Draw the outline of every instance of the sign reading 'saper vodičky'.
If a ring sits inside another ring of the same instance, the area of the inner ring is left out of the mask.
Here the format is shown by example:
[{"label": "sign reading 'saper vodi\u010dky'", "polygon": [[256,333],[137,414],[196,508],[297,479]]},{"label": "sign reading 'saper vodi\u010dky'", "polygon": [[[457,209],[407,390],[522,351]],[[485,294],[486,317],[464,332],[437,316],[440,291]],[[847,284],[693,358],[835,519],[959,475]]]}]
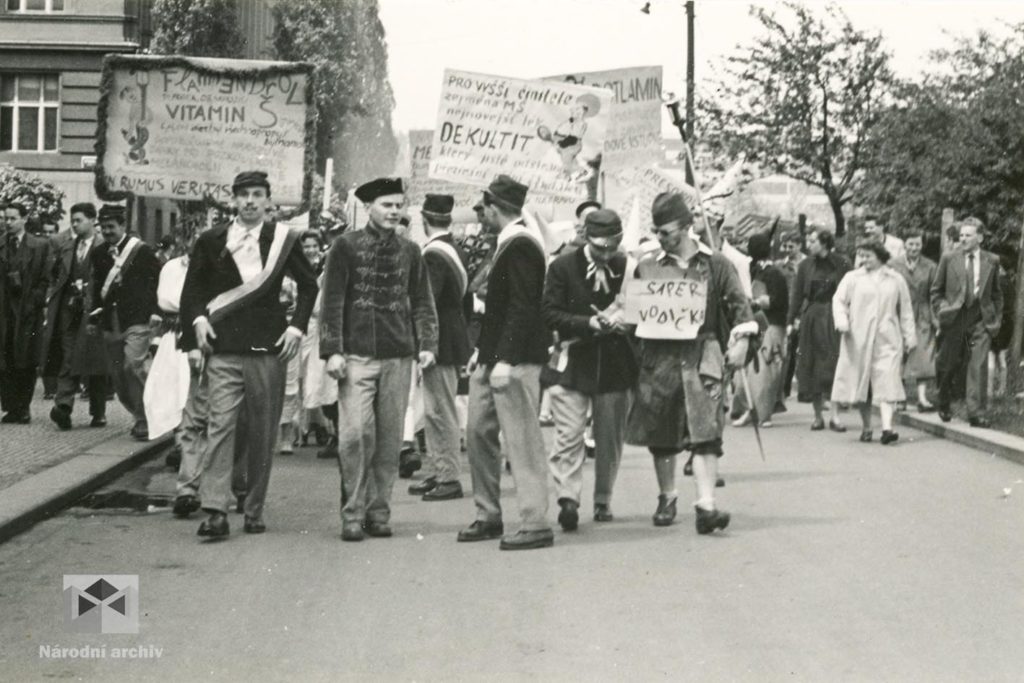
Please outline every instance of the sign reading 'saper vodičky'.
[{"label": "sign reading 'saper vodi\u010dky'", "polygon": [[97,193],[102,199],[120,199],[132,195],[187,200],[211,198],[222,203],[230,199],[232,178],[243,169],[267,171],[274,201],[282,205],[305,205],[308,199],[314,151],[315,129],[312,64],[180,57],[110,55],[105,59],[98,114],[96,183]]},{"label": "sign reading 'saper vodi\u010dky'", "polygon": [[637,325],[636,334],[639,338],[654,339],[691,340],[696,338],[705,318],[707,298],[707,285],[705,281],[687,278],[668,279],[636,279],[625,282],[624,303],[624,321]]}]

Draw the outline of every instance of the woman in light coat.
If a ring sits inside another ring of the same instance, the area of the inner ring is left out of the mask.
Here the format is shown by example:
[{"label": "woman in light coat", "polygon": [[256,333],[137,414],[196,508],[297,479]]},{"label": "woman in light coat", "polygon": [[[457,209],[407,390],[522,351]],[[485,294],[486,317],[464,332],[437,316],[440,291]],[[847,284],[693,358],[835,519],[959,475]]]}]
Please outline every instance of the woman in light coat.
[{"label": "woman in light coat", "polygon": [[871,403],[879,405],[883,432],[879,441],[884,445],[894,442],[899,438],[892,425],[895,403],[905,400],[901,368],[904,356],[917,345],[913,304],[906,281],[901,275],[886,265],[890,253],[877,241],[869,240],[858,243],[857,260],[862,265],[844,276],[833,298],[833,314],[836,330],[841,334],[839,355],[831,396],[833,402],[858,404],[864,428],[860,440],[865,442],[872,441],[871,418]]}]

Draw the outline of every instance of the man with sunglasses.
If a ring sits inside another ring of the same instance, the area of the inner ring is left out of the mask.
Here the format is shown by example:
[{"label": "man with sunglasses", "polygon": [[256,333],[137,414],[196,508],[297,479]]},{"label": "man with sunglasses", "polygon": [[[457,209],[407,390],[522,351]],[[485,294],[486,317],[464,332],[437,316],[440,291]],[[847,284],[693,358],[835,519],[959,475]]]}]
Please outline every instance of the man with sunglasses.
[{"label": "man with sunglasses", "polygon": [[613,518],[610,502],[622,451],[628,410],[628,395],[636,380],[637,366],[628,335],[629,331],[615,302],[621,290],[626,267],[626,256],[619,249],[623,236],[621,219],[613,210],[593,209],[585,216],[582,232],[584,246],[570,249],[555,259],[549,267],[543,301],[544,320],[559,334],[561,345],[559,382],[549,390],[556,434],[549,465],[556,484],[560,512],[558,519],[564,531],[577,529],[582,485],[582,473],[585,456],[584,439],[588,410],[592,410],[596,447],[594,505],[594,522],[610,522]]},{"label": "man with sunglasses", "polygon": [[660,493],[653,520],[654,526],[669,526],[675,521],[677,500],[676,477],[677,455],[684,450],[692,451],[697,500],[695,504],[697,533],[706,534],[729,526],[729,513],[716,509],[714,495],[717,476],[717,459],[723,455],[724,402],[726,367],[742,368],[746,360],[749,336],[757,334],[758,328],[734,266],[720,253],[710,250],[690,229],[694,221],[682,195],[675,193],[662,193],[653,201],[652,216],[661,250],[640,260],[634,276],[644,280],[689,280],[705,284],[704,319],[693,339],[652,338],[656,335],[641,332],[640,373],[635,401],[631,409],[626,442],[647,447],[652,454]]}]

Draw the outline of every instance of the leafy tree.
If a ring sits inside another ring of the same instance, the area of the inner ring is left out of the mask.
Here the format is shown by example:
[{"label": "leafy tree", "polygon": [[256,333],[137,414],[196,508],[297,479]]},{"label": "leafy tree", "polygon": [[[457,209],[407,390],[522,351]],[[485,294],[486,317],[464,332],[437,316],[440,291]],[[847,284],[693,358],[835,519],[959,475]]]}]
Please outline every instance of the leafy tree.
[{"label": "leafy tree", "polygon": [[29,216],[38,218],[42,221],[57,223],[64,214],[63,201],[65,196],[63,192],[53,185],[36,176],[5,166],[0,166],[0,205],[8,203],[21,203],[29,210]]},{"label": "leafy tree", "polygon": [[850,202],[864,162],[864,148],[890,94],[894,80],[880,35],[857,30],[841,10],[830,4],[821,17],[799,3],[789,1],[782,5],[789,18],[781,18],[774,9],[755,6],[750,9],[761,25],[761,34],[753,43],[727,60],[724,75],[711,98],[705,102],[700,143],[735,159],[742,154],[763,168],[798,179],[822,189],[831,204],[838,237],[845,234],[844,206]]},{"label": "leafy tree", "polygon": [[387,73],[387,47],[376,0],[292,0],[274,5],[275,28],[274,43],[277,59],[312,62],[316,67],[316,86],[315,98],[318,116],[317,151],[321,169],[329,155],[335,159],[335,187],[341,188],[368,177],[393,172],[398,146],[391,125],[394,99]]},{"label": "leafy tree", "polygon": [[159,54],[225,58],[237,58],[242,56],[245,41],[239,26],[235,0],[156,0],[152,10],[154,31],[151,47],[152,52]]}]

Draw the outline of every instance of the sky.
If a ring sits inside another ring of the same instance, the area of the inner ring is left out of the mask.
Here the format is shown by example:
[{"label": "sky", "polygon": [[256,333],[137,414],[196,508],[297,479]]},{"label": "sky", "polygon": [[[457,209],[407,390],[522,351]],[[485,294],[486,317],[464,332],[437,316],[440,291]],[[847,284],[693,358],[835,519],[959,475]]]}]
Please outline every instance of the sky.
[{"label": "sky", "polygon": [[[488,74],[524,78],[634,66],[663,65],[664,71],[663,90],[685,94],[686,20],[683,0],[652,0],[649,15],[640,11],[645,0],[378,0],[389,49],[389,74],[396,101],[393,121],[397,131],[434,128],[444,68],[451,68]],[[958,35],[984,29],[1000,32],[1006,23],[1024,22],[1024,3],[1019,0],[850,0],[838,3],[858,28],[882,32],[893,58],[893,66],[899,76],[913,77],[925,68],[929,51],[951,44],[947,33]],[[709,88],[716,64],[757,35],[758,23],[748,12],[750,1],[722,0],[696,0],[695,70],[698,89]],[[781,3],[761,2],[765,6],[782,8]]]}]

